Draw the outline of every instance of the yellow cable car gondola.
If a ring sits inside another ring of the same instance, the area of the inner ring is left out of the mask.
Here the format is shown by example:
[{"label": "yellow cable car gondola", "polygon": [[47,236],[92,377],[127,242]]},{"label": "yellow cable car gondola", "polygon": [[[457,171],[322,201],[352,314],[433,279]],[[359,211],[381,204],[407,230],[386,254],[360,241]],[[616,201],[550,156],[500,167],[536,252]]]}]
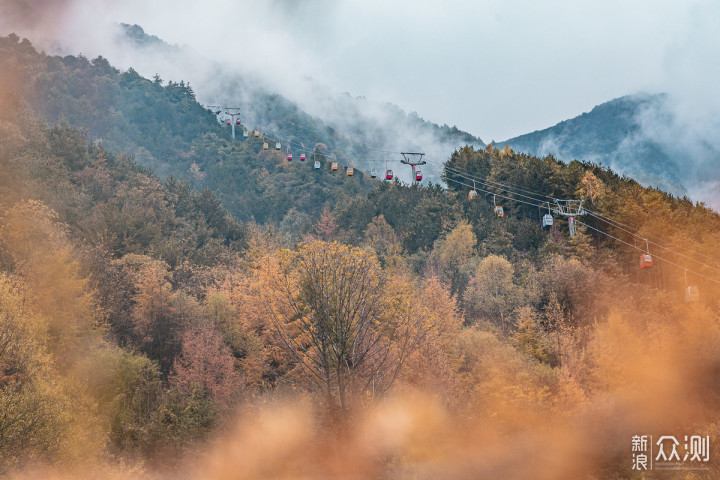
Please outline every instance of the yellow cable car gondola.
[{"label": "yellow cable car gondola", "polygon": [[263,145],[263,150],[268,150],[269,146],[268,142],[264,142]]},{"label": "yellow cable car gondola", "polygon": [[257,130],[255,130],[254,133],[254,137],[258,137],[260,136],[260,132]]},{"label": "yellow cable car gondola", "polygon": [[334,161],[331,164],[331,171],[339,170],[338,169],[338,162]]},{"label": "yellow cable car gondola", "polygon": [[349,176],[353,176],[354,172],[354,170],[352,166],[348,166],[346,170],[346,175]]},{"label": "yellow cable car gondola", "polygon": [[494,213],[495,213],[497,217],[504,217],[504,210],[502,206],[500,206],[496,205],[496,196],[494,195],[493,194]]}]

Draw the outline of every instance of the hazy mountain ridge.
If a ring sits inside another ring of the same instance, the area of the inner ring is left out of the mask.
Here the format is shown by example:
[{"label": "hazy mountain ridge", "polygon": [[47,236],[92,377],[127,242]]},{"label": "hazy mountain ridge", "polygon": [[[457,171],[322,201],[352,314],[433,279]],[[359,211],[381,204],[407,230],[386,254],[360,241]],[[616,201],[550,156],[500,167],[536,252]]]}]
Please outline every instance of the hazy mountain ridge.
[{"label": "hazy mountain ridge", "polygon": [[[155,36],[148,35],[140,26],[121,24],[118,39],[119,44],[150,57],[163,58],[175,64],[200,65],[196,70],[213,73],[193,83],[203,85],[197,99],[205,104],[239,108],[243,122],[250,129],[257,128],[271,135],[311,149],[315,143],[322,142],[331,150],[343,154],[346,162],[366,171],[383,168],[386,161],[397,162],[401,156],[381,151],[422,151],[437,161],[425,168],[427,179],[438,181],[441,173],[441,163],[456,149],[468,144],[480,147],[485,145],[481,139],[454,126],[439,125],[423,119],[415,112],[407,113],[397,105],[370,101],[364,97],[334,92],[330,88],[311,78],[298,78],[294,98],[290,98],[252,75],[208,60],[187,47],[170,45]],[[185,71],[189,76],[193,69],[188,67]]]},{"label": "hazy mountain ridge", "polygon": [[[708,186],[720,180],[720,169],[713,167],[713,158],[717,159],[720,153],[711,142],[699,142],[702,150],[691,145],[684,145],[686,128],[673,112],[671,106],[674,99],[666,94],[649,94],[641,93],[615,99],[594,107],[591,111],[561,122],[551,127],[516,137],[499,143],[508,144],[516,150],[540,156],[552,155],[565,161],[576,159],[605,165],[622,174],[630,176],[647,186],[654,186],[680,196],[699,190],[707,195]],[[710,204],[717,203],[711,193],[708,198]]]}]

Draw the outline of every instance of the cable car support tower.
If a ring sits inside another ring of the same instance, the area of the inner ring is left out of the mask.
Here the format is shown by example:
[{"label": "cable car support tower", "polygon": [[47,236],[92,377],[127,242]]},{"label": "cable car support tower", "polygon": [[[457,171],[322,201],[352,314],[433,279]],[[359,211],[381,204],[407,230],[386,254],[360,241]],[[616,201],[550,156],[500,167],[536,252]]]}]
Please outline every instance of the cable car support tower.
[{"label": "cable car support tower", "polygon": [[405,152],[401,152],[401,155],[405,158],[399,162],[403,164],[410,165],[412,168],[412,178],[413,184],[417,182],[416,175],[416,166],[425,165],[427,162],[421,159],[426,153]]},{"label": "cable car support tower", "polygon": [[570,236],[576,235],[575,217],[587,214],[583,207],[583,200],[569,200],[553,199],[551,202],[555,204],[551,207],[553,212],[558,215],[564,216],[568,218],[568,223]]},{"label": "cable car support tower", "polygon": [[229,107],[211,106],[207,106],[208,109],[213,109],[216,115],[223,113],[231,117],[232,138],[235,139],[235,131],[236,121],[235,117],[239,117],[241,108],[239,107]]}]

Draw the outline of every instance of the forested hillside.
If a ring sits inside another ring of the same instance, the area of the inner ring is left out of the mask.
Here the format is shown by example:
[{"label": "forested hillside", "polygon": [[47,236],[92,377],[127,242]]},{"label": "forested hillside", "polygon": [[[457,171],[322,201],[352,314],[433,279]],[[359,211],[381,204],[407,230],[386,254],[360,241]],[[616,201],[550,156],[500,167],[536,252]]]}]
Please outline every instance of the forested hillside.
[{"label": "forested hillside", "polygon": [[[720,360],[720,216],[708,209],[641,185],[595,165],[517,153],[508,148],[459,148],[443,165],[448,187],[375,181],[362,176],[332,175],[263,148],[260,140],[232,143],[209,112],[197,109],[190,86],[148,81],[130,72],[119,73],[100,59],[46,57],[12,36],[0,43],[0,340],[0,474],[18,478],[541,478],[647,478],[631,469],[631,435],[689,432],[720,442],[718,369]],[[44,120],[54,103],[61,112],[116,111],[127,125],[116,137],[142,139],[155,164],[151,171],[134,155],[111,152],[81,129]],[[541,226],[547,210],[538,198],[583,200],[588,213],[578,219],[576,236],[569,236],[568,218],[555,214],[552,227]],[[149,121],[177,114],[204,119],[191,125]],[[717,464],[704,462],[698,478],[717,478]],[[649,248],[655,264],[641,269],[637,258]],[[151,152],[163,128],[173,140]],[[697,287],[699,298],[686,298],[687,286]],[[116,92],[110,105],[106,101],[105,87]]]}]

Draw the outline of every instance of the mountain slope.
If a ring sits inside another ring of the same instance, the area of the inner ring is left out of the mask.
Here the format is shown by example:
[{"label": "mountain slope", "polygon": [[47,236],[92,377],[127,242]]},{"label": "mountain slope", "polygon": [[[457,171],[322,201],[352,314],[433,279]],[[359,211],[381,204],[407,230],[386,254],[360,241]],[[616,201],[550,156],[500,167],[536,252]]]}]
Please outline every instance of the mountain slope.
[{"label": "mountain slope", "polygon": [[[397,162],[401,156],[386,152],[421,151],[438,160],[444,160],[456,149],[464,145],[485,146],[483,140],[453,126],[435,124],[424,119],[414,112],[408,114],[395,104],[373,102],[363,97],[354,97],[347,93],[338,93],[310,78],[297,78],[290,89],[270,86],[268,82],[238,68],[217,63],[203,57],[189,48],[169,45],[156,37],[146,34],[140,26],[123,24],[117,38],[117,43],[129,58],[143,60],[134,68],[148,76],[158,71],[181,72],[184,78],[199,86],[198,99],[202,104],[238,107],[243,121],[248,128],[258,128],[274,136],[309,148],[317,142],[326,144],[330,151],[344,154],[344,162],[366,171],[384,166],[386,161]],[[441,173],[439,163],[426,167],[428,178],[437,181]],[[409,172],[403,172],[409,181]]]},{"label": "mountain slope", "polygon": [[685,133],[687,129],[674,110],[673,98],[665,94],[637,94],[616,99],[597,106],[590,111],[546,129],[519,136],[505,141],[515,150],[541,156],[552,155],[565,161],[576,159],[605,165],[620,173],[633,177],[645,185],[656,186],[676,195],[694,194],[716,205],[719,199],[714,197],[707,191],[709,186],[720,180],[720,169],[713,165],[720,153],[712,143],[702,142],[701,149],[696,145],[686,144]]}]

